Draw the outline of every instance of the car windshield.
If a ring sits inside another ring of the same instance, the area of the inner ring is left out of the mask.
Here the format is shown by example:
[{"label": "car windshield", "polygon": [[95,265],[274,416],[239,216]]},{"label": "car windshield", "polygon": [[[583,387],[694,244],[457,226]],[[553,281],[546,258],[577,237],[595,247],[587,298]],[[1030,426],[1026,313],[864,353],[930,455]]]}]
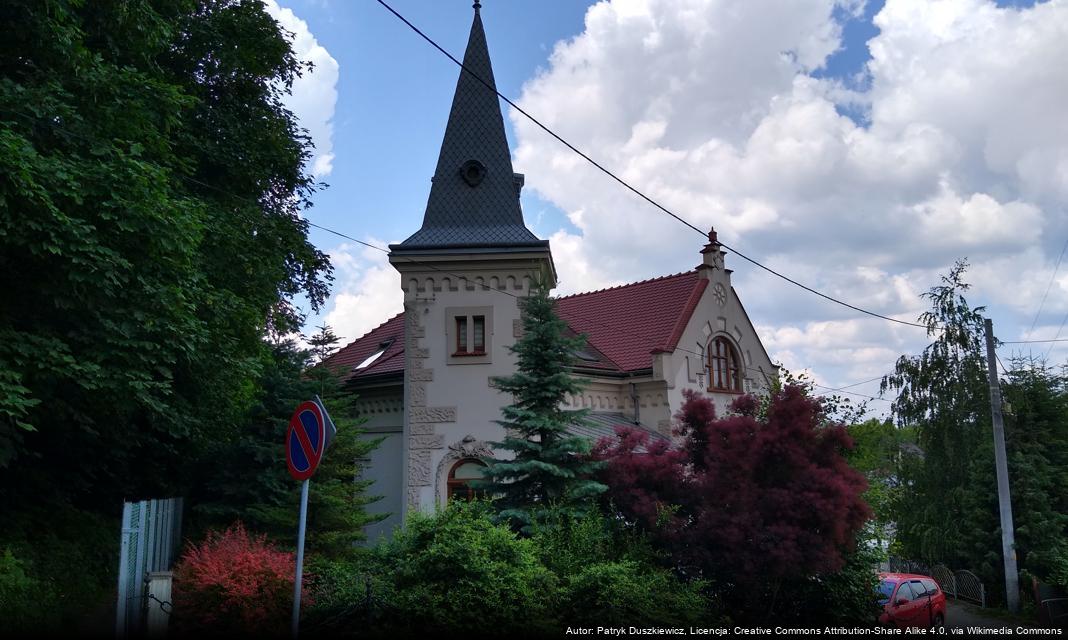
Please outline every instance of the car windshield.
[{"label": "car windshield", "polygon": [[879,604],[882,605],[888,603],[891,597],[897,584],[895,581],[889,580],[882,580],[876,588],[876,592]]}]

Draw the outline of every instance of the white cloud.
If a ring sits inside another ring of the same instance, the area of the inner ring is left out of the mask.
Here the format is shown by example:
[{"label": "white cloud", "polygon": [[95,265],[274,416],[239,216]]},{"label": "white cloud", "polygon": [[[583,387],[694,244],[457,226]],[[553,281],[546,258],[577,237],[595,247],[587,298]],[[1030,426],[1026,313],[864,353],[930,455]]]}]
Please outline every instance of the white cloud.
[{"label": "white cloud", "polygon": [[[355,247],[346,243],[328,252],[335,269],[335,285],[331,308],[325,315],[324,322],[332,327],[341,340],[341,344],[346,344],[366,333],[403,309],[403,299],[399,274],[389,263],[385,253],[365,247]],[[371,238],[366,242],[379,246],[386,246],[385,242]]]},{"label": "white cloud", "polygon": [[[1028,330],[1068,230],[1068,118],[1068,77],[1059,61],[1068,59],[1068,1],[1054,0],[1025,9],[999,8],[990,0],[889,0],[874,21],[881,32],[870,42],[869,89],[859,93],[812,75],[841,44],[834,0],[736,3],[725,0],[605,0],[589,8],[583,33],[555,45],[547,67],[525,84],[519,103],[554,130],[655,199],[703,229],[715,225],[724,241],[812,286],[860,306],[910,321],[926,306],[919,294],[935,284],[956,258],[969,257],[974,303],[995,305],[1004,336]],[[516,166],[539,196],[563,209],[580,233],[557,232],[550,238],[563,284],[571,291],[692,268],[702,239],[596,171],[513,111],[510,115],[517,131]],[[915,351],[927,341],[923,331],[870,319],[829,304],[755,270],[734,255],[735,282],[772,355],[790,367],[813,368],[828,384],[844,384],[888,371],[896,354]],[[1052,334],[1068,305],[1068,265],[1064,265],[1046,304],[1041,330]],[[862,125],[840,113],[842,105],[868,109]],[[854,14],[859,2],[838,4]]]},{"label": "white cloud", "polygon": [[326,48],[322,46],[311,32],[306,22],[295,15],[291,9],[280,7],[275,0],[263,0],[267,12],[286,30],[293,34],[292,45],[296,56],[299,60],[313,63],[313,68],[293,83],[291,95],[286,98],[286,104],[298,118],[301,126],[307,129],[315,146],[314,154],[310,162],[310,171],[318,180],[328,176],[333,168],[333,119],[337,98],[337,84],[339,73],[339,65]]}]

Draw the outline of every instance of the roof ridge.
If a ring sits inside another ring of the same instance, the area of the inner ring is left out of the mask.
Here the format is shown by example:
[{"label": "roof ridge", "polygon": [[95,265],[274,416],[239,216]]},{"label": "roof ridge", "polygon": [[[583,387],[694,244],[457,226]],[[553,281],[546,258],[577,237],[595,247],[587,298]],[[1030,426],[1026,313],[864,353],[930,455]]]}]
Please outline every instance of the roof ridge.
[{"label": "roof ridge", "polygon": [[556,297],[555,300],[558,301],[617,290],[625,288],[679,277],[696,273],[696,270],[692,270],[647,279],[592,291],[576,293],[565,296]]}]

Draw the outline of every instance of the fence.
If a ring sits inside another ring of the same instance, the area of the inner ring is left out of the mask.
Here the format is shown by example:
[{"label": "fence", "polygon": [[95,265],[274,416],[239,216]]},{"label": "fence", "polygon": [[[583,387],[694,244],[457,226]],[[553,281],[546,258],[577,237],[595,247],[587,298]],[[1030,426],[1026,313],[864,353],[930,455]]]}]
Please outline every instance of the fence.
[{"label": "fence", "polygon": [[180,539],[182,508],[182,498],[172,498],[134,502],[125,502],[123,508],[116,617],[116,636],[136,635],[143,632],[148,595],[146,582],[149,574],[169,570],[174,560]]},{"label": "fence", "polygon": [[891,556],[885,564],[889,572],[906,573],[911,573],[930,576],[936,580],[946,595],[957,599],[970,601],[985,608],[986,604],[986,598],[985,587],[979,578],[973,572],[966,570],[953,571],[944,565],[937,565],[930,569],[922,563]]}]

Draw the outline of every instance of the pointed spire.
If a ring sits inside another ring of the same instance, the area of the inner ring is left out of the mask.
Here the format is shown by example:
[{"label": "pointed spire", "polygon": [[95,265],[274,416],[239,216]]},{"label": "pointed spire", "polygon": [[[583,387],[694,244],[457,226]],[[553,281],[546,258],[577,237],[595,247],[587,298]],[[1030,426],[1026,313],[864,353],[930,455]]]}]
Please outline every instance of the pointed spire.
[{"label": "pointed spire", "polygon": [[518,199],[524,177],[513,173],[508,145],[480,12],[481,3],[476,0],[473,6],[475,10],[470,35],[443,140],[422,226],[418,231],[395,248],[400,250],[460,247],[547,247],[548,242],[539,239],[525,227]]}]

